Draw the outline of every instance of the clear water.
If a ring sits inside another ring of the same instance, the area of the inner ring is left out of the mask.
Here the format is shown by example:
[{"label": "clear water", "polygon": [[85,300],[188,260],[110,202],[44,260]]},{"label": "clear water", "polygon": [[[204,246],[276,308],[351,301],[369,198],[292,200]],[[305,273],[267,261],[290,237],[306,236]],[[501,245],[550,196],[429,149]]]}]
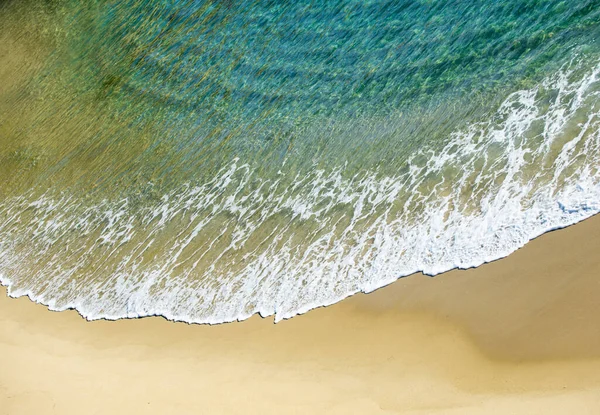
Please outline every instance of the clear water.
[{"label": "clear water", "polygon": [[217,323],[246,318],[255,313],[281,320],[362,291],[368,292],[418,270],[433,275],[456,267],[467,268],[506,256],[539,234],[583,220],[600,210],[600,49],[600,4],[595,1],[337,1],[313,2],[91,1],[0,2],[0,222],[0,276],[12,296],[26,295],[55,309],[75,308],[88,319],[158,315],[189,322]]}]

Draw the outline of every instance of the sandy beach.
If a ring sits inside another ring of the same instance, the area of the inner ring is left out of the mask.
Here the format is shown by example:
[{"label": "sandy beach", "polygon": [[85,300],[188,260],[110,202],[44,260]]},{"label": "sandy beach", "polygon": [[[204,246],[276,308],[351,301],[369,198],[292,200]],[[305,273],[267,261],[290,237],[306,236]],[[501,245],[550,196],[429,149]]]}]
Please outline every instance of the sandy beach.
[{"label": "sandy beach", "polygon": [[455,270],[432,277],[416,273],[370,293],[362,293],[275,324],[273,316],[211,326],[169,321],[160,316],[114,321],[86,321],[75,309],[56,313],[26,297],[11,298],[0,284],[0,415],[238,415],[600,415],[600,21],[598,1],[375,1],[269,2],[0,0],[0,276],[16,294],[27,293],[60,310],[76,305],[89,318],[114,318],[162,313],[185,321],[224,322],[259,312],[284,318],[315,305],[329,304],[359,290],[373,289],[417,270],[433,273],[498,258],[544,230],[580,221],[575,225],[539,236],[505,258],[471,269]]},{"label": "sandy beach", "polygon": [[4,287],[0,296],[0,414],[289,414],[600,414],[600,262],[600,215],[574,226],[543,235],[509,257],[471,270],[457,270],[432,278],[421,275],[412,275],[373,293],[357,295],[337,304],[274,325],[272,320],[255,317],[241,323],[212,326],[173,323],[157,317],[134,320],[86,322],[74,311],[54,313],[26,298],[8,299]]}]

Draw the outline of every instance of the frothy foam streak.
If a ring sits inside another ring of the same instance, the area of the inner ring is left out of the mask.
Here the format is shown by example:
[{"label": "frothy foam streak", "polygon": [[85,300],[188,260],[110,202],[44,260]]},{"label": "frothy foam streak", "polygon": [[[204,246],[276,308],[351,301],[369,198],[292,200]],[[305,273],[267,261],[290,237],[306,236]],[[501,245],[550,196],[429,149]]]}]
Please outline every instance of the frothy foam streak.
[{"label": "frothy foam streak", "polygon": [[575,62],[534,88],[512,93],[487,121],[476,123],[452,134],[440,151],[427,147],[407,159],[405,173],[387,177],[377,171],[350,174],[344,169],[314,170],[292,178],[283,173],[273,178],[260,177],[252,166],[235,159],[205,184],[190,183],[153,201],[138,202],[134,199],[106,200],[92,204],[69,194],[18,197],[0,204],[0,278],[12,297],[26,295],[54,310],[75,309],[89,320],[161,315],[172,320],[213,324],[245,319],[256,313],[279,321],[320,306],[329,305],[357,292],[369,292],[419,270],[431,276],[455,268],[474,267],[506,256],[542,233],[573,224],[600,211],[600,144],[598,100],[600,65],[586,72]]}]

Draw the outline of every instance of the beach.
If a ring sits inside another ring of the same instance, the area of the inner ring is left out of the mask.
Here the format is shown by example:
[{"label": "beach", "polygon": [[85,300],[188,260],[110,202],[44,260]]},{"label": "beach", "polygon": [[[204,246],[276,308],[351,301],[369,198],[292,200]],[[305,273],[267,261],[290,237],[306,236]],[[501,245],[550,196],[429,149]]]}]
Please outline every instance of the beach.
[{"label": "beach", "polygon": [[206,2],[193,0],[96,2],[0,1],[0,269],[0,415],[59,414],[600,414],[600,30],[600,8],[595,0],[537,2],[469,0],[434,1]]},{"label": "beach", "polygon": [[246,321],[215,326],[174,323],[159,317],[114,321],[85,321],[75,311],[51,312],[26,298],[9,299],[3,287],[0,304],[0,414],[142,413],[147,414],[463,414],[592,414],[600,412],[600,340],[598,302],[600,295],[600,215],[576,225],[541,236],[508,257],[473,269],[452,271],[433,278],[416,274],[369,294],[360,294],[333,305],[277,323],[255,316]]}]

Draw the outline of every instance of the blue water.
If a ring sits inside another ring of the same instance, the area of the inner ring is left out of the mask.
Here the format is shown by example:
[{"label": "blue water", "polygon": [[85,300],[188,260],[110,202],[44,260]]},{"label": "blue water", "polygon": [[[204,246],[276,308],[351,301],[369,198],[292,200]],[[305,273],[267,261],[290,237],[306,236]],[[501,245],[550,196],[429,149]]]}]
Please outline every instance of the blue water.
[{"label": "blue water", "polygon": [[0,4],[0,70],[7,81],[0,91],[0,276],[13,296],[26,295],[55,309],[75,308],[87,318],[121,318],[157,314],[188,322],[217,323],[246,318],[255,313],[282,319],[363,291],[370,291],[418,270],[433,275],[456,267],[467,268],[505,256],[543,232],[580,221],[600,210],[598,96],[600,8],[596,1],[338,1],[314,2],[90,1],[55,0],[42,2],[5,2]]}]

